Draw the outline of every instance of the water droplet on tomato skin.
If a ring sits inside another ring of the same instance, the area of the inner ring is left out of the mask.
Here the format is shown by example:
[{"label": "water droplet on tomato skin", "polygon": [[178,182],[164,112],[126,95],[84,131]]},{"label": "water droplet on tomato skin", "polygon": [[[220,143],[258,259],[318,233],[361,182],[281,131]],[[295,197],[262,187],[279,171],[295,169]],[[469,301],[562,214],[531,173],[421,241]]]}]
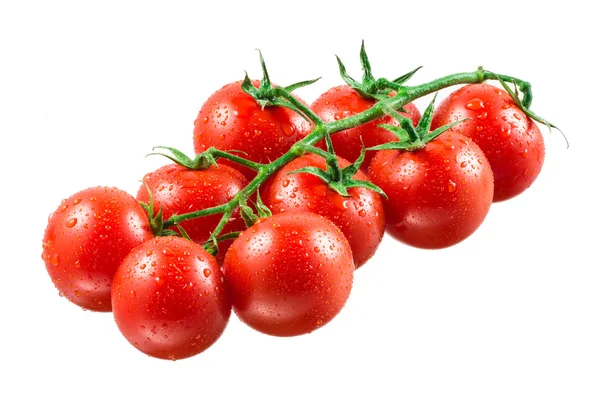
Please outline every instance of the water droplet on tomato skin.
[{"label": "water droplet on tomato skin", "polygon": [[481,99],[477,98],[475,98],[468,102],[465,106],[466,109],[476,111],[485,108],[485,104],[484,103]]},{"label": "water droplet on tomato skin", "polygon": [[456,189],[456,183],[449,179],[448,182],[448,192],[454,192]]},{"label": "water droplet on tomato skin", "polygon": [[362,209],[358,211],[359,216],[361,217],[365,217],[366,215],[366,211],[363,209]]},{"label": "water droplet on tomato skin", "polygon": [[203,271],[204,276],[207,278],[211,275],[211,270],[209,268],[205,268]]},{"label": "water droplet on tomato skin", "polygon": [[60,262],[60,261],[59,257],[57,253],[54,253],[50,258],[50,263],[55,266],[58,266]]}]

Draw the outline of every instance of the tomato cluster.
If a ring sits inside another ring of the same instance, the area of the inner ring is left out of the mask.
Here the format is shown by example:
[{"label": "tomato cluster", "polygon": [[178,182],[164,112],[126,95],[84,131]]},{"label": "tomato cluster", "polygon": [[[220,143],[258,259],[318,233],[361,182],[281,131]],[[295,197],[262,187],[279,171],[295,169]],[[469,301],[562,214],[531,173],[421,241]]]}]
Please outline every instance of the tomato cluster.
[{"label": "tomato cluster", "polygon": [[[216,91],[203,105],[195,121],[193,142],[197,157],[192,160],[172,148],[172,163],[146,175],[136,197],[116,188],[96,187],[83,190],[64,200],[49,218],[43,240],[43,258],[49,275],[62,296],[86,310],[111,311],[122,334],[139,350],[154,357],[173,360],[194,356],[211,346],[222,334],[233,310],[244,323],[268,335],[291,336],[309,333],[328,323],[342,310],[351,292],[354,271],[373,257],[385,232],[406,244],[421,248],[445,248],[467,239],[483,222],[493,201],[507,200],[528,188],[540,172],[544,158],[544,143],[538,127],[509,92],[488,84],[471,84],[460,88],[434,109],[434,102],[421,114],[411,102],[390,110],[389,105],[400,92],[395,91],[412,73],[393,82],[373,80],[364,54],[365,81],[362,85],[349,78],[339,62],[347,85],[335,87],[321,95],[310,107],[287,90],[272,85],[267,79],[231,83]],[[381,107],[383,114],[329,133],[327,124],[349,119]]]}]

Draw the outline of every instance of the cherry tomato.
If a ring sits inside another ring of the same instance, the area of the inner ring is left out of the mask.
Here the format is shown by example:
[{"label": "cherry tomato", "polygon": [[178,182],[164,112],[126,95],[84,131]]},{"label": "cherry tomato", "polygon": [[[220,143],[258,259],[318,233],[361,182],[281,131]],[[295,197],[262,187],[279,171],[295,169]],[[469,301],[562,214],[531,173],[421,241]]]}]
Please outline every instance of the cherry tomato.
[{"label": "cherry tomato", "polygon": [[224,331],[231,313],[231,303],[226,291],[222,273],[215,259],[199,245],[180,237],[157,237],[137,247],[124,259],[115,275],[112,292],[112,301],[114,317],[120,330],[129,342],[141,351],[151,356],[163,359],[182,359],[198,354],[212,345]]},{"label": "cherry tomato", "polygon": [[[290,162],[273,176],[265,187],[264,200],[273,213],[292,212],[313,212],[330,219],[343,233],[351,247],[356,268],[360,267],[374,254],[382,239],[385,229],[385,219],[383,203],[380,195],[373,191],[362,187],[347,188],[350,196],[345,197],[336,192],[319,178],[311,174],[305,173],[288,174],[292,171],[309,166],[320,168],[326,171],[326,164],[323,158],[310,153]],[[368,180],[367,176],[359,170],[354,176],[354,180]],[[343,168],[351,164],[342,158],[338,158],[340,167]]]},{"label": "cherry tomato", "polygon": [[494,202],[510,199],[530,187],[540,172],[544,161],[545,149],[543,138],[538,127],[514,102],[511,96],[504,90],[488,84],[473,84],[460,88],[443,101],[435,112],[432,124],[434,129],[450,122],[466,118],[470,119],[452,128],[453,130],[473,139],[486,155],[494,174]]},{"label": "cherry tomato", "polygon": [[146,214],[134,197],[116,188],[102,187],[96,187],[83,190],[64,200],[55,212],[50,216],[43,240],[43,251],[42,256],[51,279],[62,295],[72,302],[86,309],[97,311],[111,311],[111,287],[114,274],[123,258],[136,246],[153,237]]},{"label": "cherry tomato", "polygon": [[[346,160],[353,162],[359,157],[362,147],[361,138],[365,148],[397,140],[396,135],[378,126],[382,124],[399,125],[393,117],[385,116],[365,124],[349,129],[331,135],[335,153]],[[376,101],[363,98],[348,85],[342,85],[330,89],[313,102],[311,109],[325,121],[330,122],[338,120],[361,113],[374,105]],[[421,117],[420,113],[414,104],[410,103],[403,107],[407,112],[401,114],[410,118],[416,127]],[[375,153],[374,151],[367,151],[362,167],[366,169]],[[318,145],[324,149],[324,141]]]},{"label": "cherry tomato", "polygon": [[[161,206],[163,210],[163,216],[165,220],[175,214],[181,214],[209,208],[226,203],[230,200],[246,186],[248,181],[239,171],[220,163],[218,168],[213,166],[202,170],[191,170],[177,164],[170,164],[144,176],[144,182],[149,188],[153,196],[155,212],[156,214]],[[182,222],[181,225],[193,241],[200,244],[205,243],[221,219],[221,215],[210,215]],[[237,210],[231,218],[221,234],[245,229],[245,225]],[[219,244],[218,262],[222,263],[226,251],[232,241],[224,241]],[[148,203],[149,198],[146,186],[142,185],[138,191],[137,198],[141,201]]]},{"label": "cherry tomato", "polygon": [[387,230],[394,238],[413,246],[423,248],[443,248],[456,244],[471,235],[482,223],[490,208],[493,196],[493,175],[489,164],[481,150],[472,140],[449,130],[422,148],[414,151],[385,150],[377,152],[369,167],[369,174],[373,182],[384,190],[389,199],[384,201],[387,221]]},{"label": "cherry tomato", "polygon": [[[255,162],[267,163],[276,159],[288,151],[293,144],[307,135],[311,129],[311,124],[294,111],[283,107],[261,107],[256,100],[242,90],[240,81],[226,85],[211,95],[201,108],[194,123],[194,146],[196,153],[202,152],[212,146],[224,151],[228,151]],[[254,170],[220,158],[219,164],[224,164],[236,168],[250,180],[254,178],[256,174]],[[259,81],[253,81],[254,85],[258,87]]]},{"label": "cherry tomato", "polygon": [[267,334],[279,336],[293,336],[311,332],[326,324],[340,312],[348,298],[351,290],[354,268],[350,246],[340,230],[328,219],[312,213],[283,213],[260,220],[236,239],[226,254],[223,270],[230,291],[234,310],[240,319],[253,328]]}]

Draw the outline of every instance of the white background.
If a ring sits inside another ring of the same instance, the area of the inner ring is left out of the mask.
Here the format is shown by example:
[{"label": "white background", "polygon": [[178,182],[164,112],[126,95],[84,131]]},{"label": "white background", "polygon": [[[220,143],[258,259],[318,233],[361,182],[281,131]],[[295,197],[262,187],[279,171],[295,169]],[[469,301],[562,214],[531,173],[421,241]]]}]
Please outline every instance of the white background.
[{"label": "white background", "polygon": [[[500,2],[341,2],[311,1],[262,3],[254,1],[194,3],[114,2],[12,1],[0,5],[0,40],[1,232],[0,402],[127,403],[227,402],[294,403],[298,402],[427,403],[600,403],[600,279],[598,259],[598,152],[597,57],[599,32],[595,13],[582,1],[531,3],[509,0]],[[274,81],[282,85],[323,75],[322,81],[297,93],[309,102],[339,81],[334,54],[340,55],[353,75],[359,77],[358,50],[364,38],[376,75],[393,78],[421,65],[425,66],[413,80],[414,84],[455,72],[475,70],[478,66],[531,81],[534,93],[533,109],[563,129],[572,144],[568,151],[559,133],[543,128],[547,146],[546,164],[536,183],[519,198],[493,205],[486,221],[470,239],[452,248],[439,251],[420,251],[385,238],[375,258],[357,272],[350,301],[334,322],[310,335],[288,339],[265,337],[232,318],[224,336],[204,354],[178,362],[155,360],[138,352],[121,336],[110,314],[87,313],[58,296],[41,261],[41,241],[47,217],[65,197],[90,186],[111,184],[135,194],[142,175],[167,162],[157,157],[143,157],[156,145],[171,145],[191,153],[193,120],[204,100],[223,84],[243,78],[244,70],[259,78],[257,47],[263,51]]]}]

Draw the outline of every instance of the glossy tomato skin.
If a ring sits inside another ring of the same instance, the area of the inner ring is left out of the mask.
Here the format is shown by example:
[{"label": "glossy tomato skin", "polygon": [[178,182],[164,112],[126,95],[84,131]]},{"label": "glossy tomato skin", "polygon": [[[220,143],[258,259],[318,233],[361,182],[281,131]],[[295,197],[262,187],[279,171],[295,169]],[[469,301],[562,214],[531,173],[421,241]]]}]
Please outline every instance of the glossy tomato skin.
[{"label": "glossy tomato skin", "polygon": [[[385,217],[382,197],[375,192],[363,187],[355,187],[347,189],[350,196],[344,197],[332,189],[318,177],[305,173],[288,174],[293,171],[307,166],[316,167],[326,170],[326,164],[323,158],[312,154],[307,154],[290,162],[274,175],[265,187],[264,196],[264,201],[274,214],[286,212],[312,212],[328,218],[340,229],[348,241],[352,250],[355,267],[359,267],[372,257],[381,241],[385,230]],[[352,178],[358,180],[368,180],[367,176],[360,169]],[[341,168],[348,166],[350,162],[338,157]]]},{"label": "glossy tomato skin", "polygon": [[119,189],[106,187],[95,187],[83,190],[64,200],[55,212],[50,216],[43,240],[43,257],[49,275],[62,296],[83,308],[96,311],[111,311],[111,287],[114,275],[122,259],[136,246],[154,237],[149,225],[147,215],[134,197]]},{"label": "glossy tomato skin", "polygon": [[[354,162],[359,157],[362,147],[361,138],[366,148],[393,141],[397,141],[397,136],[378,126],[382,124],[398,125],[397,121],[389,116],[385,116],[354,128],[332,134],[331,138],[336,154],[349,161]],[[363,98],[348,85],[342,85],[330,89],[313,102],[311,109],[326,122],[331,122],[358,114],[372,107],[377,101]],[[414,104],[410,103],[403,107],[407,112],[401,114],[410,118],[414,126],[418,125],[421,115]],[[375,152],[367,151],[362,167],[366,170]],[[321,142],[319,146],[325,149],[325,143]]]},{"label": "glossy tomato skin", "polygon": [[431,128],[436,128],[450,122],[467,118],[471,119],[453,127],[454,130],[474,140],[485,154],[493,170],[495,183],[494,202],[510,199],[530,187],[541,171],[545,155],[545,149],[543,137],[538,127],[514,102],[508,93],[502,89],[488,84],[472,84],[458,89],[442,102],[435,112]]},{"label": "glossy tomato skin", "polygon": [[465,239],[479,227],[488,213],[493,197],[493,176],[490,166],[483,153],[473,141],[457,133],[449,131],[429,143],[423,148],[412,152],[393,150],[379,151],[373,159],[369,167],[369,174],[374,183],[381,187],[389,198],[385,203],[388,233],[400,241],[415,247],[434,249],[449,247]]},{"label": "glossy tomato skin", "polygon": [[[249,95],[242,90],[240,81],[226,85],[211,95],[201,108],[194,123],[194,147],[197,154],[212,146],[225,151],[239,151],[244,153],[233,153],[250,160],[262,163],[267,163],[276,159],[288,151],[293,144],[307,135],[312,127],[305,119],[295,112],[283,107],[267,107],[263,108]],[[250,180],[255,177],[256,172],[248,168],[220,158],[219,164],[225,164],[235,168],[242,173]],[[258,87],[258,81],[253,81],[254,85]]]},{"label": "glossy tomato skin", "polygon": [[226,254],[223,270],[231,295],[234,310],[241,320],[258,331],[275,336],[294,336],[311,332],[326,324],[338,314],[346,302],[351,291],[354,268],[350,246],[339,229],[328,219],[312,213],[282,213],[260,220],[236,239]]},{"label": "glossy tomato skin", "polygon": [[[227,203],[248,184],[247,179],[238,171],[220,163],[218,167],[212,166],[202,170],[191,170],[177,164],[170,164],[144,176],[143,182],[149,187],[153,197],[155,213],[162,207],[164,219],[168,218],[175,214],[181,214],[204,209]],[[199,244],[205,243],[221,219],[221,215],[211,215],[182,222],[181,225],[193,241]],[[245,225],[238,211],[235,211],[222,233],[245,230]],[[218,262],[222,263],[226,251],[232,241],[219,242]],[[146,186],[141,185],[137,195],[138,200],[148,203],[149,198]]]},{"label": "glossy tomato skin", "polygon": [[207,349],[221,336],[228,322],[231,311],[231,303],[226,290],[222,273],[216,260],[199,245],[180,237],[158,237],[137,247],[124,259],[115,275],[112,292],[112,301],[114,317],[120,330],[129,342],[141,351],[156,358],[176,360],[193,356]]}]

